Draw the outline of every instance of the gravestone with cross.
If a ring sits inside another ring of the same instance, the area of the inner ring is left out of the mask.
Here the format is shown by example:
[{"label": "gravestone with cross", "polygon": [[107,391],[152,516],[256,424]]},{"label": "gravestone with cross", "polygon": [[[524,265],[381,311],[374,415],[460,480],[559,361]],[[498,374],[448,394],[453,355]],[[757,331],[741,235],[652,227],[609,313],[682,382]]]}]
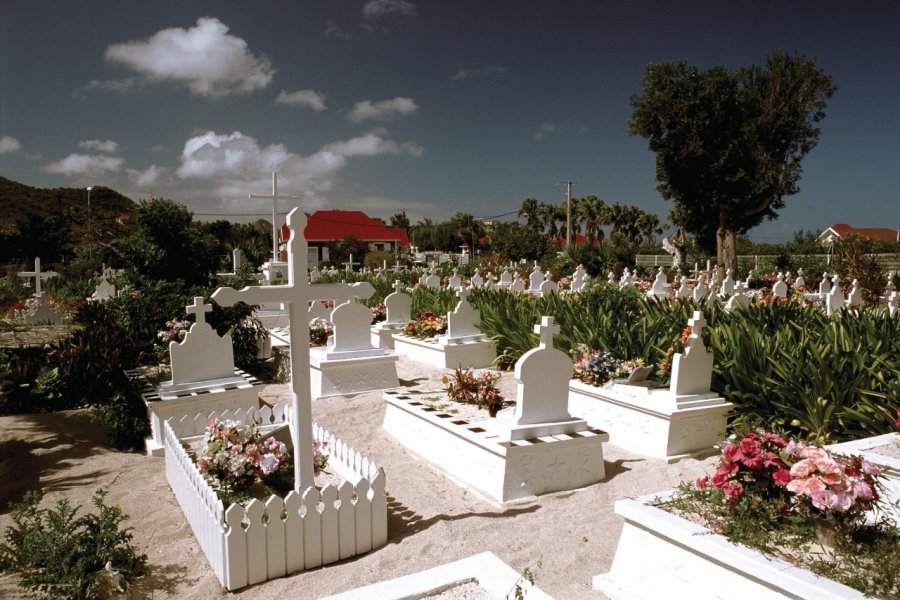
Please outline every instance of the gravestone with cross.
[{"label": "gravestone with cross", "polygon": [[462,288],[462,280],[458,273],[456,269],[454,269],[453,274],[449,277],[448,284],[449,289],[458,290]]},{"label": "gravestone with cross", "polygon": [[539,293],[541,297],[545,297],[550,295],[551,293],[559,291],[559,285],[548,276],[540,285],[539,289]]},{"label": "gravestone with cross", "polygon": [[517,399],[510,423],[510,440],[518,440],[587,430],[587,422],[579,418],[573,418],[568,410],[569,385],[573,371],[572,360],[563,352],[554,347],[553,337],[560,329],[551,316],[543,316],[540,323],[533,328],[540,337],[538,347],[528,351],[516,363],[514,372],[517,383]]},{"label": "gravestone with cross", "polygon": [[441,285],[441,281],[440,277],[432,272],[428,272],[430,273],[425,277],[423,282],[425,287],[432,289],[440,289]]},{"label": "gravestone with cross", "polygon": [[831,283],[827,275],[827,272],[823,272],[822,279],[819,285],[818,289],[820,296],[824,297],[830,292],[831,288]]},{"label": "gravestone with cross", "polygon": [[680,276],[680,284],[678,289],[676,293],[676,298],[681,299],[686,299],[691,297],[691,291],[687,283],[687,276]]},{"label": "gravestone with cross", "polygon": [[393,288],[394,292],[385,297],[386,318],[384,322],[385,325],[404,326],[411,318],[412,297],[405,293],[405,287],[400,280],[395,280]]},{"label": "gravestone with cross", "polygon": [[116,296],[116,289],[110,280],[114,277],[114,270],[104,266],[101,272],[100,281],[89,299],[103,302]]},{"label": "gravestone with cross", "polygon": [[662,267],[659,268],[651,287],[647,292],[647,296],[660,297],[664,297],[668,296],[668,283],[666,275]]},{"label": "gravestone with cross", "polygon": [[788,285],[785,282],[785,275],[779,272],[777,276],[777,280],[773,286],[772,291],[772,295],[777,298],[787,298]]},{"label": "gravestone with cross", "polygon": [[692,297],[693,301],[701,301],[707,294],[709,290],[708,289],[706,281],[706,275],[702,273],[696,285],[693,290]]},{"label": "gravestone with cross", "polygon": [[34,270],[18,272],[18,276],[21,277],[34,280],[34,298],[42,298],[44,294],[42,290],[42,282],[53,277],[57,276],[57,273],[52,271],[41,271],[41,262],[39,257],[36,257],[34,261]]},{"label": "gravestone with cross", "polygon": [[448,328],[446,336],[439,336],[438,341],[439,345],[447,345],[486,340],[486,336],[478,329],[480,314],[467,300],[468,290],[462,288],[456,291],[459,301],[455,309],[448,314]]},{"label": "gravestone with cross", "polygon": [[853,279],[850,290],[847,297],[846,303],[848,309],[858,309],[862,302],[862,295],[858,288],[858,279]]},{"label": "gravestone with cross", "polygon": [[802,287],[805,288],[805,275],[804,271],[801,267],[798,271],[797,276],[793,283],[793,289],[798,289]]},{"label": "gravestone with cross", "polygon": [[725,295],[732,294],[735,290],[735,281],[732,276],[732,269],[726,269],[724,281],[723,279],[720,292],[721,295]]},{"label": "gravestone with cross", "polygon": [[502,288],[508,288],[513,282],[513,277],[508,268],[504,268],[500,276],[499,281],[499,286]]},{"label": "gravestone with cross", "polygon": [[482,276],[478,267],[476,267],[472,276],[470,282],[472,288],[477,289],[483,287],[484,283],[484,279]]},{"label": "gravestone with cross", "polygon": [[525,291],[525,285],[523,281],[519,276],[518,272],[514,272],[511,283],[508,289],[515,292],[521,292]]},{"label": "gravestone with cross", "polygon": [[37,307],[32,311],[26,312],[24,316],[25,323],[29,325],[40,325],[44,324],[55,325],[60,325],[63,321],[62,315],[54,308],[48,304],[46,295],[42,289],[42,282],[53,277],[58,276],[56,272],[49,271],[45,272],[41,270],[40,258],[36,257],[34,263],[34,271],[20,271],[17,276],[34,280],[34,297],[37,301]]},{"label": "gravestone with cross", "polygon": [[540,267],[535,265],[533,270],[529,276],[529,292],[536,294],[540,294],[541,290],[541,286],[545,280],[545,276]]},{"label": "gravestone with cross", "polygon": [[256,287],[247,287],[237,291],[232,288],[218,288],[211,298],[226,307],[241,301],[250,304],[258,304],[264,302],[279,302],[287,307],[291,323],[299,325],[290,328],[291,414],[292,423],[291,434],[295,454],[294,489],[299,492],[314,485],[313,461],[312,450],[313,446],[309,343],[309,331],[306,320],[309,302],[320,299],[329,299],[343,295],[349,287],[357,297],[367,298],[375,291],[368,282],[351,284],[337,283],[311,285],[307,282],[308,262],[307,244],[303,236],[307,218],[300,209],[293,209],[287,218],[287,224],[291,235],[288,244],[287,284]]},{"label": "gravestone with cross", "polygon": [[705,317],[701,311],[694,311],[693,316],[688,322],[691,331],[682,353],[675,354],[673,358],[670,390],[676,397],[709,393],[711,383],[713,363],[713,354],[707,351],[702,338],[702,332],[706,325]]},{"label": "gravestone with cross", "polygon": [[844,308],[846,299],[840,287],[840,281],[839,277],[836,273],[832,278],[830,286],[830,290],[825,297],[825,304],[827,315],[840,314],[840,310]]}]

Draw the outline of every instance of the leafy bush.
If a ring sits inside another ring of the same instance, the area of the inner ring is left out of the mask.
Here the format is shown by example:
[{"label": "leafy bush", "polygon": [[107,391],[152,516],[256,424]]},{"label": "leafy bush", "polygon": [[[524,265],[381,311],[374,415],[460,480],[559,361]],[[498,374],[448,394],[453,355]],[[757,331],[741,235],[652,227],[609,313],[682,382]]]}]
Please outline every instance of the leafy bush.
[{"label": "leafy bush", "polygon": [[146,573],[147,556],[138,552],[131,543],[133,536],[130,528],[120,528],[121,523],[128,518],[117,505],[109,506],[104,501],[108,491],[100,488],[92,498],[96,513],[77,516],[78,507],[72,507],[67,499],[58,500],[54,509],[39,509],[41,497],[38,492],[28,492],[22,503],[15,506],[12,515],[14,524],[5,530],[5,543],[0,544],[0,570],[19,575],[21,586],[34,592],[45,598],[60,599],[82,599],[105,598],[111,592],[109,577],[104,567],[108,563],[128,580]]},{"label": "leafy bush", "polygon": [[94,404],[94,415],[108,430],[109,442],[115,449],[141,451],[144,447],[145,439],[150,433],[150,429],[146,406],[141,398],[135,391],[126,387],[111,394],[98,399]]}]

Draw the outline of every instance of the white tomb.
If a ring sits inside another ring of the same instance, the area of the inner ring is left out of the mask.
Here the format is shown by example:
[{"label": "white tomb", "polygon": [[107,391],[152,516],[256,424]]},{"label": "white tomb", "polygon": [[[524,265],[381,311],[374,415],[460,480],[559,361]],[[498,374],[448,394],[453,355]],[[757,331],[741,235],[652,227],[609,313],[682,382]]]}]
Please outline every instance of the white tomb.
[{"label": "white tomb", "polygon": [[259,407],[258,393],[263,387],[260,381],[235,367],[232,342],[229,335],[220,337],[205,320],[205,315],[212,310],[211,304],[205,304],[202,297],[195,297],[192,305],[186,307],[186,311],[195,315],[196,319],[181,342],[172,341],[169,345],[172,379],[153,387],[138,370],[127,371],[128,376],[147,406],[151,425],[151,435],[146,442],[147,455],[160,456],[164,453],[164,422],[171,418],[179,419],[185,415],[206,414],[217,411],[255,408]]},{"label": "white tomb", "polygon": [[676,293],[676,298],[681,299],[686,299],[691,298],[691,290],[688,285],[686,276],[680,276],[680,284],[678,289]]},{"label": "white tomb", "polygon": [[539,296],[544,297],[549,296],[551,293],[559,291],[559,287],[557,283],[552,280],[552,279],[548,277],[540,284],[539,291]]},{"label": "white tomb", "polygon": [[629,384],[623,381],[612,381],[599,388],[574,379],[570,383],[569,407],[573,414],[584,418],[593,426],[609,432],[611,443],[632,452],[673,461],[688,456],[712,453],[716,444],[724,438],[728,411],[733,406],[710,390],[714,354],[707,351],[701,336],[706,323],[702,312],[696,310],[689,324],[693,329],[683,353],[676,354],[673,358],[670,386],[664,388],[654,387],[648,383]]},{"label": "white tomb", "polygon": [[327,346],[309,349],[311,372],[311,389],[313,398],[355,394],[368,391],[397,387],[398,381],[396,365],[399,356],[387,354],[384,349],[373,345],[370,332],[371,312],[369,308],[352,299],[334,308],[330,317],[334,333],[328,339]]},{"label": "white tomb", "polygon": [[513,276],[513,279],[508,289],[514,292],[525,292],[525,286],[524,282],[520,278],[517,271]]},{"label": "white tomb", "polygon": [[496,358],[496,349],[494,343],[478,330],[479,312],[467,301],[468,290],[464,288],[457,291],[459,301],[455,309],[448,314],[448,334],[430,339],[419,339],[400,334],[394,334],[394,349],[397,354],[405,356],[411,360],[430,364],[440,368],[481,368],[491,366]]},{"label": "white tomb", "polygon": [[841,309],[845,307],[845,297],[840,287],[840,281],[838,276],[836,273],[832,278],[830,290],[825,297],[825,307],[828,315],[840,314]]},{"label": "white tomb", "polygon": [[413,299],[404,291],[404,287],[398,279],[394,281],[394,292],[388,295],[384,301],[386,312],[386,319],[371,326],[371,343],[375,346],[387,349],[394,349],[393,335],[404,330],[406,325],[411,318],[412,314],[411,308]]},{"label": "white tomb", "polygon": [[458,290],[462,288],[462,280],[458,274],[457,270],[454,268],[453,274],[449,277],[448,284],[449,289]]},{"label": "white tomb", "polygon": [[112,284],[111,280],[115,275],[114,270],[105,266],[104,266],[101,272],[100,279],[96,287],[89,300],[103,302],[116,296],[116,287]]},{"label": "white tomb", "polygon": [[508,288],[512,285],[513,281],[513,276],[507,268],[504,268],[500,276],[499,281],[499,287],[504,288]]},{"label": "white tomb", "polygon": [[480,269],[476,267],[473,275],[470,280],[470,284],[472,288],[476,289],[480,288],[484,286],[484,279],[480,273]]},{"label": "white tomb", "polygon": [[848,310],[855,310],[861,307],[862,300],[861,293],[858,288],[858,280],[853,278],[850,291],[847,296],[846,303]]},{"label": "white tomb", "polygon": [[571,293],[578,293],[584,290],[587,286],[589,280],[589,276],[582,264],[579,264],[573,273],[570,287]]},{"label": "white tomb", "polygon": [[538,495],[588,486],[604,479],[603,443],[609,439],[607,434],[570,415],[567,406],[567,384],[572,372],[572,363],[568,356],[553,347],[552,335],[558,330],[551,317],[544,317],[536,329],[540,335],[540,346],[525,353],[516,364],[515,374],[518,384],[516,408],[501,411],[497,419],[474,423],[454,418],[431,407],[411,396],[398,393],[386,393],[385,430],[413,451],[444,470],[452,477],[502,503],[532,500]]},{"label": "white tomb", "polygon": [[667,297],[669,293],[668,288],[668,283],[666,275],[661,266],[659,268],[651,287],[647,292],[647,296],[654,297]]},{"label": "white tomb", "polygon": [[772,295],[777,298],[787,298],[788,285],[785,282],[785,276],[783,273],[779,272],[777,276],[777,281],[773,284],[772,291]]},{"label": "white tomb", "polygon": [[538,295],[541,293],[541,286],[545,280],[545,275],[537,264],[535,264],[534,268],[529,277],[529,292]]},{"label": "white tomb", "polygon": [[424,286],[431,289],[440,289],[441,285],[441,278],[433,273],[429,273],[423,280]]},{"label": "white tomb", "polygon": [[37,301],[37,305],[34,309],[24,313],[24,322],[28,325],[61,325],[63,322],[63,317],[56,308],[50,306],[47,301],[47,296],[42,290],[42,282],[53,277],[57,277],[57,272],[49,271],[45,272],[41,270],[41,265],[40,258],[36,257],[34,261],[34,270],[18,272],[18,276],[23,278],[34,279],[34,287],[35,291],[33,296]]},{"label": "white tomb", "polygon": [[793,289],[798,289],[802,287],[805,288],[805,275],[804,271],[801,267],[798,271],[797,276],[793,283]]},{"label": "white tomb", "polygon": [[701,275],[696,285],[693,290],[692,295],[692,299],[698,302],[703,300],[707,295],[709,291],[706,281],[706,275]]}]

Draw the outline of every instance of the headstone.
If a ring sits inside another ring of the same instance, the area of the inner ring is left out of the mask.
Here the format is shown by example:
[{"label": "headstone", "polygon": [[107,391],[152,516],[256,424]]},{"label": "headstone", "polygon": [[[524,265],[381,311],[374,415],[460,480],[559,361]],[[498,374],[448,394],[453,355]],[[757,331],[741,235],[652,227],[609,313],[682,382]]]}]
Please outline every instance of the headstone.
[{"label": "headstone", "polygon": [[205,315],[212,310],[212,305],[203,303],[203,297],[194,297],[193,304],[186,307],[186,312],[195,315],[195,321],[181,342],[170,341],[169,348],[171,361],[172,379],[168,384],[162,384],[161,389],[167,392],[173,392],[191,387],[196,383],[235,378],[235,370],[232,340],[229,335],[220,337],[205,320]]},{"label": "headstone", "polygon": [[321,274],[318,268],[319,267],[315,267],[310,271],[309,275],[309,279],[311,283],[315,283],[316,282],[321,278]]},{"label": "headstone", "polygon": [[326,347],[325,354],[325,360],[336,360],[352,358],[360,358],[368,356],[380,356],[385,353],[382,349],[374,347],[370,340],[370,329],[372,318],[371,310],[367,307],[353,299],[338,306],[333,310],[330,317],[333,327],[333,335],[329,337]]},{"label": "headstone", "polygon": [[548,277],[541,284],[539,288],[539,293],[543,298],[553,292],[558,292],[559,289],[558,284]]},{"label": "headstone", "polygon": [[692,297],[694,301],[701,301],[708,293],[708,288],[706,282],[705,275],[701,275],[701,276],[693,290]]},{"label": "headstone", "polygon": [[624,287],[633,284],[632,276],[628,267],[625,268],[619,282],[620,287]]},{"label": "headstone", "polygon": [[826,310],[828,315],[839,314],[841,308],[843,308],[845,304],[845,297],[840,288],[840,283],[838,275],[836,273],[832,279],[830,289],[826,297]]},{"label": "headstone", "polygon": [[37,306],[33,311],[24,313],[24,323],[30,325],[40,325],[44,324],[55,325],[59,325],[64,321],[59,311],[49,305],[47,296],[42,290],[42,282],[50,278],[57,276],[57,273],[51,271],[42,273],[41,269],[40,258],[36,257],[34,263],[34,270],[19,272],[17,276],[32,279],[34,279],[34,297],[37,301]]},{"label": "headstone", "polygon": [[512,285],[513,281],[513,276],[507,268],[504,269],[500,276],[499,283],[500,288],[508,288]]},{"label": "headstone", "polygon": [[658,271],[652,284],[651,289],[647,291],[647,296],[660,297],[664,297],[668,296],[668,284],[666,275],[662,267],[659,267]]},{"label": "headstone", "polygon": [[776,282],[773,286],[772,291],[772,296],[779,298],[787,298],[788,285],[785,282],[785,277],[783,273],[778,273]]},{"label": "headstone", "polygon": [[827,271],[822,275],[822,279],[819,285],[818,289],[820,296],[824,297],[830,292],[831,288],[831,283],[827,275]]},{"label": "headstone", "polygon": [[617,283],[615,275],[613,271],[610,271],[607,276],[607,283],[611,285],[615,285]]},{"label": "headstone", "polygon": [[104,266],[97,287],[89,299],[103,302],[116,296],[116,289],[110,280],[114,275],[113,270]]},{"label": "headstone", "polygon": [[515,377],[517,381],[517,400],[511,421],[510,440],[517,440],[587,430],[587,423],[583,419],[573,418],[568,411],[569,384],[573,371],[572,361],[564,352],[554,348],[553,335],[560,331],[551,316],[543,316],[540,324],[534,327],[540,338],[538,347],[528,351],[516,362]]},{"label": "headstone", "polygon": [[892,291],[887,302],[888,311],[889,317],[896,317],[900,313],[900,309],[897,308],[900,307],[900,294],[896,291]]},{"label": "headstone", "polygon": [[713,363],[713,354],[707,351],[702,338],[702,331],[706,324],[705,317],[701,311],[695,311],[692,318],[687,322],[691,327],[691,333],[688,339],[683,352],[678,354],[673,357],[670,389],[676,397],[681,396],[704,394],[710,391]]},{"label": "headstone", "polygon": [[541,284],[545,281],[545,276],[539,266],[535,265],[534,269],[529,276],[529,292],[536,294],[540,294]]},{"label": "headstone", "polygon": [[411,314],[412,298],[404,292],[404,285],[397,279],[394,284],[394,292],[388,295],[385,299],[386,314],[387,316],[384,323],[388,325],[404,325],[409,321]]},{"label": "headstone", "polygon": [[454,344],[485,339],[485,337],[478,328],[480,317],[479,313],[467,300],[468,292],[464,287],[456,291],[459,301],[455,309],[448,314],[448,324],[447,335],[438,337],[438,343],[442,345]]},{"label": "headstone", "polygon": [[797,276],[793,284],[793,289],[798,289],[801,287],[805,287],[805,280],[804,271],[801,267],[798,271]]},{"label": "headstone", "polygon": [[577,293],[583,291],[587,285],[588,275],[583,265],[579,264],[576,268],[573,274],[570,289],[573,293]]},{"label": "headstone", "polygon": [[441,285],[441,281],[440,277],[436,275],[432,272],[424,278],[424,284],[426,288],[433,289],[440,289]]},{"label": "headstone", "polygon": [[42,272],[40,258],[36,257],[34,261],[34,271],[23,271],[18,273],[18,276],[23,278],[34,279],[34,298],[41,298],[43,294],[42,287],[42,282],[53,277],[57,276],[57,273],[52,271]]},{"label": "headstone", "polygon": [[852,310],[857,309],[861,306],[862,298],[861,293],[858,288],[858,280],[853,278],[850,291],[847,297],[847,307]]},{"label": "headstone", "polygon": [[731,269],[727,269],[725,277],[722,283],[720,293],[723,295],[728,295],[733,293],[735,289],[735,281],[732,277],[732,273]]},{"label": "headstone", "polygon": [[462,281],[456,269],[454,269],[453,273],[450,277],[448,281],[448,287],[454,290],[458,290],[462,288]]},{"label": "headstone", "polygon": [[749,305],[749,301],[745,294],[746,289],[742,284],[738,284],[735,289],[735,293],[731,296],[725,304],[725,309],[730,312],[736,308],[747,308]]},{"label": "headstone", "polygon": [[525,291],[525,285],[523,281],[518,277],[518,273],[516,273],[509,288],[510,291],[517,292],[521,292]]},{"label": "headstone", "polygon": [[470,281],[473,288],[477,289],[483,287],[484,283],[484,279],[480,273],[480,269],[476,267],[473,275]]},{"label": "headstone", "polygon": [[691,291],[687,283],[687,276],[681,276],[680,280],[680,284],[675,296],[679,299],[686,299],[691,297]]}]

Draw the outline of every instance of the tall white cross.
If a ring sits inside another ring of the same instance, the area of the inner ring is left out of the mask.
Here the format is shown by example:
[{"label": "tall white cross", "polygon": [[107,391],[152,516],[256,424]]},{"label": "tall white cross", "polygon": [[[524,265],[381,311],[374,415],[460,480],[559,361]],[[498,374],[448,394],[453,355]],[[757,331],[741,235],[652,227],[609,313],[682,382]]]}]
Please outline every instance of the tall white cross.
[{"label": "tall white cross", "polygon": [[287,284],[248,287],[238,290],[228,287],[216,289],[211,298],[224,307],[242,301],[250,305],[266,303],[283,303],[287,306],[290,323],[290,346],[292,426],[291,434],[295,460],[294,469],[294,488],[298,493],[314,484],[313,457],[312,450],[313,446],[309,351],[309,329],[306,322],[307,308],[310,302],[316,300],[326,300],[349,295],[364,299],[371,297],[375,290],[369,282],[320,284],[310,285],[307,280],[308,261],[307,244],[303,234],[307,220],[305,213],[297,207],[287,215],[287,223],[290,233],[288,244]]},{"label": "tall white cross", "polygon": [[249,199],[261,199],[272,200],[272,220],[273,252],[273,261],[278,261],[279,257],[278,246],[278,233],[277,208],[279,199],[288,200],[302,200],[301,196],[287,196],[278,194],[277,179],[277,172],[272,172],[272,195],[262,195],[250,194]]},{"label": "tall white cross", "polygon": [[194,314],[195,316],[196,323],[205,324],[205,314],[212,310],[212,305],[203,303],[203,297],[194,297],[193,299],[194,303],[186,308],[186,312],[189,314]]},{"label": "tall white cross", "polygon": [[534,332],[540,334],[539,349],[553,349],[554,347],[553,336],[560,332],[560,326],[554,323],[554,318],[551,316],[542,316],[541,323],[534,326]]},{"label": "tall white cross", "polygon": [[35,297],[40,298],[42,295],[42,281],[53,277],[57,276],[57,273],[52,271],[45,272],[41,272],[41,267],[40,258],[36,256],[34,263],[34,271],[29,272],[27,271],[19,272],[17,276],[35,279]]},{"label": "tall white cross", "polygon": [[342,263],[344,264],[346,268],[346,272],[353,272],[353,267],[354,265],[358,265],[361,263],[355,262],[353,260],[353,255],[351,254],[350,253],[348,262]]}]

